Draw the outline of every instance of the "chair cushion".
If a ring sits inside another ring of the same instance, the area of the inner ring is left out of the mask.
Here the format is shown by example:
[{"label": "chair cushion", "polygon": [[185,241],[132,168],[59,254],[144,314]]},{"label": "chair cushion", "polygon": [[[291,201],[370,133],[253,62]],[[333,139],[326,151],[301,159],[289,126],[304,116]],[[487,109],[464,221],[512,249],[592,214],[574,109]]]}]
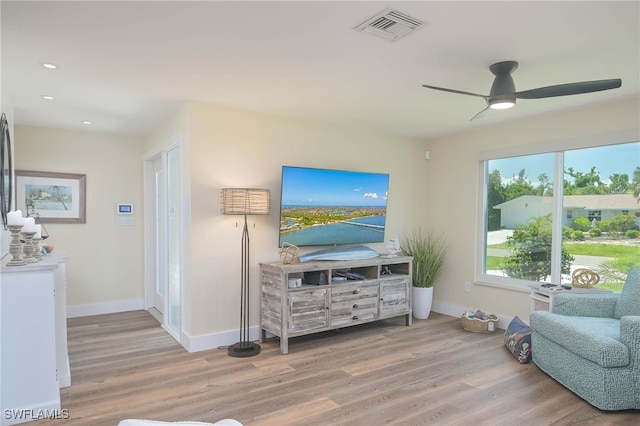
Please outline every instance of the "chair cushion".
[{"label": "chair cushion", "polygon": [[512,319],[505,331],[504,340],[504,344],[521,364],[527,364],[531,359],[531,328],[518,317],[517,316]]},{"label": "chair cushion", "polygon": [[634,268],[629,273],[622,291],[616,304],[614,316],[619,319],[623,316],[640,316],[640,268]]},{"label": "chair cushion", "polygon": [[614,318],[569,316],[564,316],[545,311],[536,311],[531,314],[530,320],[534,333],[538,333],[576,355],[589,360],[603,367],[624,367],[629,365],[630,359],[629,347],[619,341],[620,333],[620,321]]}]

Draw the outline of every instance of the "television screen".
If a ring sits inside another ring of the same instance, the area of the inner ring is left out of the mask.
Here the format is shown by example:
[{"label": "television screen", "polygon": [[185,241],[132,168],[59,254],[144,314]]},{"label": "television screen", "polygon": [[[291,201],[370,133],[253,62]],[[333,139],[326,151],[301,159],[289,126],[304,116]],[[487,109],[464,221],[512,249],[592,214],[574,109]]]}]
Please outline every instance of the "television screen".
[{"label": "television screen", "polygon": [[279,244],[281,248],[284,242],[299,246],[310,246],[373,243],[383,242],[384,238],[389,174],[283,166],[282,175]]}]

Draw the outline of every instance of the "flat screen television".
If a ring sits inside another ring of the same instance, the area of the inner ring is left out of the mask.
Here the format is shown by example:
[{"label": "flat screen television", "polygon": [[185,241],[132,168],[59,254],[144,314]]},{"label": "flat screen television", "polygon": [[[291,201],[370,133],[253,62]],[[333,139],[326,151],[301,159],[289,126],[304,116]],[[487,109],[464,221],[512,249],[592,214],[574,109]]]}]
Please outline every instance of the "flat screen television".
[{"label": "flat screen television", "polygon": [[384,242],[389,175],[380,173],[283,166],[282,171],[279,246],[286,242],[298,246],[314,246],[374,243]]}]

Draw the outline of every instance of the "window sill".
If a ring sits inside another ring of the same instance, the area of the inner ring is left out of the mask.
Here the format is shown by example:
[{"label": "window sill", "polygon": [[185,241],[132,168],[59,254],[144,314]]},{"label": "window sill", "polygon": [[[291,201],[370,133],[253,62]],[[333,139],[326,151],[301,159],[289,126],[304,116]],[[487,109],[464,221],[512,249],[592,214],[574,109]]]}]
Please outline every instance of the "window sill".
[{"label": "window sill", "polygon": [[[477,285],[495,288],[523,293],[530,293],[531,291],[530,285],[533,283],[524,282],[515,280],[498,277],[482,277],[473,284]],[[493,278],[498,278],[498,280],[494,280]]]}]

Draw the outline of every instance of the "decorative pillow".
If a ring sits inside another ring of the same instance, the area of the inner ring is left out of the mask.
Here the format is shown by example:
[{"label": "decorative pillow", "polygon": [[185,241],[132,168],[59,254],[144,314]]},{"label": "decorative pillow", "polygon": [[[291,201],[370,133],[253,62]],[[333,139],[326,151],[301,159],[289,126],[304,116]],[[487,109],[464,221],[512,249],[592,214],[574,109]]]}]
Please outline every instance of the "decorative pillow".
[{"label": "decorative pillow", "polygon": [[532,349],[531,344],[531,337],[532,329],[517,316],[512,319],[505,332],[504,342],[506,346],[520,363],[523,364],[530,362]]}]

